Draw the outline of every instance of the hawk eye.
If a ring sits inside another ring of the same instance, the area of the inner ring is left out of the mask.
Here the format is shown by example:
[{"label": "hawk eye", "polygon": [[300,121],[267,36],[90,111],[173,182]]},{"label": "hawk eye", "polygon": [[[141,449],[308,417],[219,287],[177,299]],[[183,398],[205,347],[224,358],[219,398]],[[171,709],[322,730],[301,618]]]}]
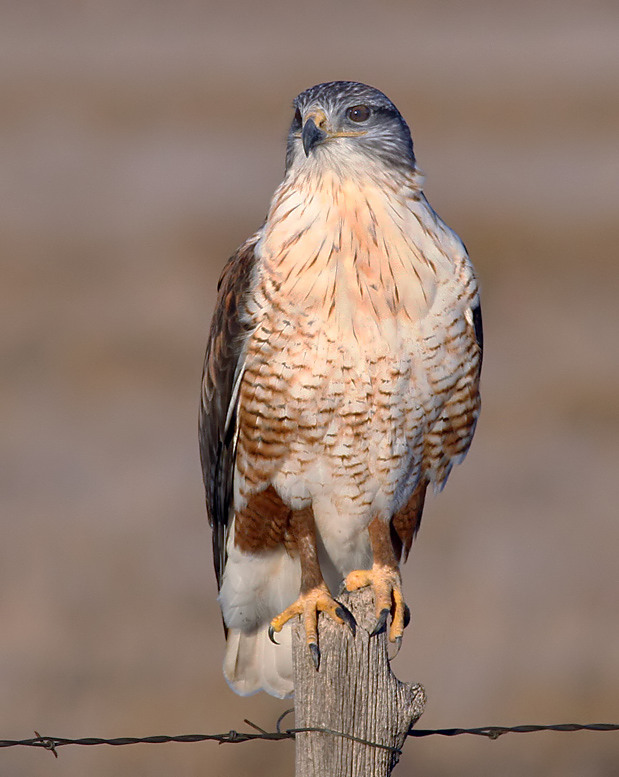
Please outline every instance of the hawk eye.
[{"label": "hawk eye", "polygon": [[367,105],[359,104],[351,107],[347,109],[346,114],[349,119],[354,122],[359,123],[366,121],[370,116],[371,112],[369,107]]},{"label": "hawk eye", "polygon": [[294,115],[293,122],[293,126],[298,127],[300,127],[302,123],[302,117],[299,108],[297,108]]}]

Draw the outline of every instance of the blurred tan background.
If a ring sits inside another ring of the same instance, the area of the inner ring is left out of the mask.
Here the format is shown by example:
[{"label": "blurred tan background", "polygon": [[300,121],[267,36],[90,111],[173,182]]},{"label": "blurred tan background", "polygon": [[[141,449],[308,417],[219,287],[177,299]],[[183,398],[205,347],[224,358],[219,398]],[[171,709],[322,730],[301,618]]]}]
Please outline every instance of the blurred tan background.
[{"label": "blurred tan background", "polygon": [[[196,441],[197,402],[202,359],[218,275],[228,254],[260,224],[281,174],[291,99],[313,83],[333,79],[360,79],[386,91],[410,124],[431,203],[465,240],[482,280],[487,347],[483,378],[484,409],[472,451],[439,498],[431,499],[404,580],[414,619],[395,667],[401,678],[423,682],[430,698],[421,728],[619,720],[619,348],[619,221],[619,5],[611,2],[324,2],[15,2],[2,3],[0,31],[1,175],[0,382],[0,738],[24,738],[41,733],[73,737],[219,732],[242,727],[245,716],[269,729],[288,704],[263,695],[244,700],[229,691],[220,672],[223,646]],[[409,740],[397,774],[604,777],[619,774],[619,734],[545,734],[486,741],[469,738]],[[206,744],[61,749],[58,761],[42,750],[0,750],[0,776],[101,775],[291,775],[292,743]]]}]

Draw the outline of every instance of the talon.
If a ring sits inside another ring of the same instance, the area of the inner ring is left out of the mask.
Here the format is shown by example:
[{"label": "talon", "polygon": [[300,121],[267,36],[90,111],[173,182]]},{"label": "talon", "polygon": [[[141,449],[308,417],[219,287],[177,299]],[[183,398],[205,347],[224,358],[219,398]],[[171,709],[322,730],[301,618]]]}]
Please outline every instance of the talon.
[{"label": "talon", "polygon": [[300,616],[304,628],[306,641],[316,668],[318,665],[320,656],[317,644],[317,622],[319,613],[323,612],[339,623],[348,627],[354,635],[355,631],[355,623],[354,618],[350,612],[332,597],[324,581],[315,587],[301,593],[296,601],[272,620],[268,629],[268,636],[271,641],[278,644],[274,638],[274,634],[281,631],[284,625],[294,617]]},{"label": "talon", "polygon": [[395,659],[399,652],[402,644],[402,636],[397,636],[394,641],[395,647],[395,651],[392,657],[391,656],[391,660]]},{"label": "talon", "polygon": [[320,663],[320,651],[317,644],[314,641],[308,644],[309,651],[316,671],[318,671]]},{"label": "talon", "polygon": [[385,629],[387,619],[390,613],[390,610],[386,608],[383,608],[380,613],[376,624],[370,636],[375,636]]},{"label": "talon", "polygon": [[371,570],[354,570],[347,575],[345,585],[348,591],[354,591],[369,585],[374,593],[377,622],[370,636],[376,635],[385,629],[390,613],[392,617],[388,637],[391,642],[395,642],[401,636],[404,629],[404,622],[410,620],[410,612],[406,606],[402,595],[400,574],[397,566],[375,563]]},{"label": "talon", "polygon": [[336,616],[340,618],[343,623],[347,626],[354,637],[356,634],[356,622],[354,617],[350,611],[345,607],[340,604],[335,611]]},{"label": "talon", "polygon": [[411,614],[410,609],[406,603],[404,603],[404,604],[403,627],[406,628],[410,623],[411,618]]}]

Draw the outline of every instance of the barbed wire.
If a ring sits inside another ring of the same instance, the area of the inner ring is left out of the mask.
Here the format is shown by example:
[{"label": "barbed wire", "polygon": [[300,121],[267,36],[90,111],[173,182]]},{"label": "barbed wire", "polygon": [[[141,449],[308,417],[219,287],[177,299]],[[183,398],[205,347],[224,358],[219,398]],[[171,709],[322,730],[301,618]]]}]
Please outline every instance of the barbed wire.
[{"label": "barbed wire", "polygon": [[[323,727],[310,727],[281,729],[281,721],[293,710],[287,710],[278,719],[275,731],[269,732],[245,718],[244,723],[251,727],[254,731],[239,732],[234,730],[217,734],[158,735],[142,737],[119,737],[106,739],[97,737],[69,738],[42,735],[35,731],[35,737],[20,740],[0,739],[0,749],[14,746],[42,748],[48,750],[58,757],[57,748],[65,746],[96,746],[100,745],[119,746],[139,744],[192,743],[198,742],[215,741],[221,744],[231,744],[259,740],[273,741],[292,740],[300,733],[322,733],[340,737],[372,747],[389,750],[395,753],[401,752],[398,748],[360,738],[350,734]],[[619,731],[619,724],[602,723],[580,724],[536,725],[530,724],[507,727],[501,726],[488,726],[472,728],[418,729],[412,728],[406,734],[411,737],[474,735],[481,736],[494,740],[507,733],[533,733],[546,731],[565,732],[591,731],[602,732]]]}]

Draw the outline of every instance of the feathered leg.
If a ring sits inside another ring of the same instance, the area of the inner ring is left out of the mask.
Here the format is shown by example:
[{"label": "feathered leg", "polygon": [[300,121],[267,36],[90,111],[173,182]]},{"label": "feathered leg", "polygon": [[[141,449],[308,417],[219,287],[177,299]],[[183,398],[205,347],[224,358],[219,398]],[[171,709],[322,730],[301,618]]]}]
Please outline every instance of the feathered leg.
[{"label": "feathered leg", "polygon": [[355,621],[351,613],[332,597],[324,581],[318,559],[313,511],[311,507],[291,513],[290,530],[299,556],[301,568],[301,584],[299,597],[293,604],[272,620],[269,629],[269,636],[274,641],[274,634],[280,631],[286,622],[298,614],[303,620],[307,644],[316,668],[319,668],[320,654],[318,645],[317,622],[319,612],[325,612],[335,621],[350,628],[355,634]]}]

